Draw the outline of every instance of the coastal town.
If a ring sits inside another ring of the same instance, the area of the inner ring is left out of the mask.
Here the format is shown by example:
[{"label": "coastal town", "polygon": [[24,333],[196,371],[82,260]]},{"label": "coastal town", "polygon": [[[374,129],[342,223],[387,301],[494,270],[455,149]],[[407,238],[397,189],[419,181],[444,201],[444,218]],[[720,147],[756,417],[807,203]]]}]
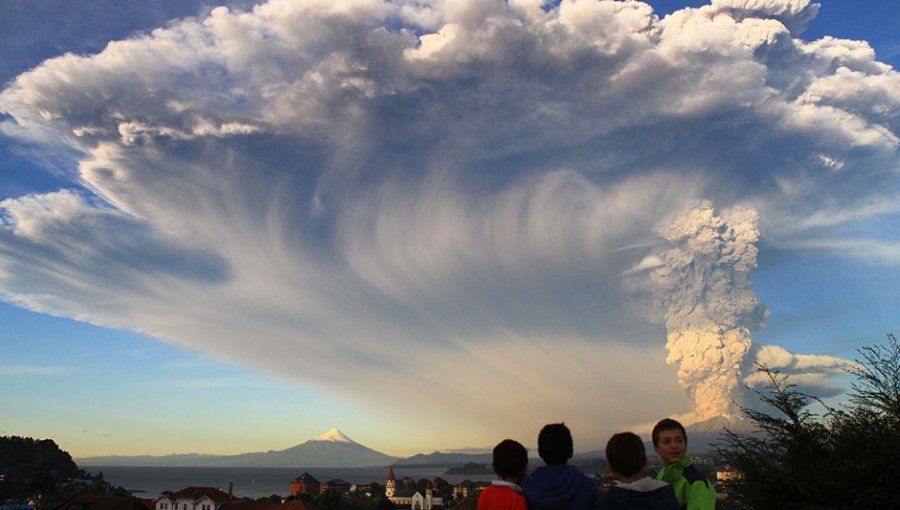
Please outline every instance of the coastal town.
[{"label": "coastal town", "polygon": [[[490,485],[490,481],[472,480],[451,484],[439,477],[432,480],[415,480],[409,477],[396,478],[393,467],[388,467],[384,484],[375,481],[364,484],[353,484],[341,479],[318,480],[310,472],[305,471],[289,482],[289,496],[274,495],[253,500],[233,491],[233,484],[224,489],[219,487],[187,487],[164,492],[155,498],[141,497],[122,488],[103,483],[101,493],[87,489],[98,480],[75,479],[70,482],[72,486],[81,487],[88,494],[78,494],[59,505],[53,506],[53,510],[356,510],[468,510],[476,508],[479,493]],[[727,484],[740,475],[732,468],[723,465],[710,473],[720,493],[720,500],[727,498]],[[0,503],[0,510],[33,510],[38,506],[36,500]],[[597,474],[595,478],[601,494],[615,483],[609,476]],[[711,459],[697,458],[706,468],[713,469]]]},{"label": "coastal town", "polygon": [[[491,469],[488,465],[475,463],[447,468],[448,472],[481,474],[474,480],[467,479],[453,484],[440,475],[431,479],[417,479],[403,475],[403,466],[385,466],[383,480],[360,483],[352,483],[342,479],[317,479],[314,468],[304,470],[293,479],[285,480],[283,492],[253,499],[234,490],[234,483],[223,481],[223,486],[173,487],[156,496],[116,486],[102,478],[102,474],[94,476],[76,469],[73,476],[63,481],[44,480],[28,482],[27,489],[34,492],[31,497],[9,498],[11,492],[7,490],[5,501],[0,501],[0,510],[308,510],[475,510],[481,492],[492,483],[484,475]],[[695,463],[704,471],[715,486],[721,503],[718,508],[727,508],[729,484],[741,476],[733,468],[720,464],[713,456],[694,456]],[[594,478],[601,495],[615,483],[607,472],[607,465],[603,459],[595,458],[578,462],[579,469]],[[11,485],[13,469],[6,467],[0,475],[0,488]],[[645,470],[649,473],[659,468],[658,463],[651,463]]]}]

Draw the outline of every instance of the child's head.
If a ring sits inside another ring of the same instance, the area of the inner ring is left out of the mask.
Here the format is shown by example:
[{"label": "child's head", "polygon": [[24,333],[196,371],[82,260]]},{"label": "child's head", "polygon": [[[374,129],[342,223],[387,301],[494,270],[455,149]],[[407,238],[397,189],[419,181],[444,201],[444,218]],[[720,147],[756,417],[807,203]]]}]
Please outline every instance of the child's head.
[{"label": "child's head", "polygon": [[685,429],[678,421],[667,418],[658,422],[654,427],[652,433],[652,440],[654,449],[661,459],[665,466],[679,462],[684,457],[687,447],[687,438]]},{"label": "child's head", "polygon": [[538,441],[538,454],[547,465],[561,465],[566,464],[573,455],[573,441],[571,433],[564,423],[550,424],[543,427],[539,434]]},{"label": "child's head", "polygon": [[613,435],[609,440],[606,446],[606,456],[610,470],[617,475],[624,478],[632,478],[640,474],[642,469],[647,465],[647,459],[644,445],[640,437],[633,433],[629,432],[621,432]]},{"label": "child's head", "polygon": [[523,477],[527,469],[528,460],[527,451],[523,445],[516,441],[511,439],[505,439],[495,446],[493,450],[493,462],[492,466],[495,473],[502,479],[511,480],[518,483]]}]

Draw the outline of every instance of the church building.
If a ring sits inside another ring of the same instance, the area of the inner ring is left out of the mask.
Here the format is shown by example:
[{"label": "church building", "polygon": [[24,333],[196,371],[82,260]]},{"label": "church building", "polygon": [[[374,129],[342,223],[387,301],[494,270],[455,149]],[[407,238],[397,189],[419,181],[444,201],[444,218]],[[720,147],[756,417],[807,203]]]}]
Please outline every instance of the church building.
[{"label": "church building", "polygon": [[398,510],[444,510],[443,499],[434,494],[437,484],[429,480],[426,485],[424,494],[414,488],[410,489],[405,489],[397,487],[393,469],[389,468],[388,476],[385,487],[385,496],[395,505]]}]

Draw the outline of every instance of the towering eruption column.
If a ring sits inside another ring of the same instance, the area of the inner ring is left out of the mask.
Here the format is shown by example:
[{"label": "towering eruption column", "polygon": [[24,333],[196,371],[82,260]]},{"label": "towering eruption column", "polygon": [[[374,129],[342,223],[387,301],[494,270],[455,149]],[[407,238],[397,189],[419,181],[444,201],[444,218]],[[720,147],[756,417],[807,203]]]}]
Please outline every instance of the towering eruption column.
[{"label": "towering eruption column", "polygon": [[756,210],[736,209],[723,211],[718,217],[710,203],[704,201],[680,214],[668,225],[657,232],[667,242],[641,263],[639,267],[652,268],[632,280],[633,289],[650,296],[658,316],[667,328],[668,363],[680,363],[678,374],[680,384],[686,389],[693,402],[698,421],[722,415],[728,416],[734,411],[734,393],[741,383],[741,363],[752,344],[750,334],[763,326],[768,312],[752,290],[749,273],[756,266],[758,231]]}]

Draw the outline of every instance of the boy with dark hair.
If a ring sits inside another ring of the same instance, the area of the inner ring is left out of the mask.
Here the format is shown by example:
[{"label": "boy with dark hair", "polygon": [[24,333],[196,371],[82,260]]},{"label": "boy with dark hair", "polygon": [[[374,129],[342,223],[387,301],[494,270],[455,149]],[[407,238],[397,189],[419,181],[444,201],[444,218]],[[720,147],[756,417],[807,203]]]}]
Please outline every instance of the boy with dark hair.
[{"label": "boy with dark hair", "polygon": [[482,491],[479,497],[477,506],[478,510],[527,510],[527,504],[522,494],[520,484],[527,470],[528,458],[526,449],[519,443],[511,439],[505,439],[493,448],[493,459],[492,468],[500,480],[493,480],[491,486]]},{"label": "boy with dark hair", "polygon": [[598,493],[595,481],[585,475],[578,469],[566,463],[573,456],[574,448],[571,433],[564,423],[546,425],[541,431],[538,438],[538,453],[546,465],[538,468],[524,478],[522,486],[530,510],[592,510],[598,508]]},{"label": "boy with dark hair", "polygon": [[687,443],[686,431],[682,424],[675,420],[667,418],[658,422],[654,427],[652,433],[652,440],[654,449],[661,459],[663,465],[656,478],[672,485],[679,503],[685,510],[711,510],[715,509],[716,495],[715,490],[707,478],[693,464],[691,457],[686,455]]},{"label": "boy with dark hair", "polygon": [[606,456],[609,468],[609,474],[618,481],[601,501],[601,509],[606,510],[678,510],[680,506],[671,485],[644,475],[643,470],[648,464],[644,445],[640,437],[630,432],[623,432],[612,435],[606,446]]}]

